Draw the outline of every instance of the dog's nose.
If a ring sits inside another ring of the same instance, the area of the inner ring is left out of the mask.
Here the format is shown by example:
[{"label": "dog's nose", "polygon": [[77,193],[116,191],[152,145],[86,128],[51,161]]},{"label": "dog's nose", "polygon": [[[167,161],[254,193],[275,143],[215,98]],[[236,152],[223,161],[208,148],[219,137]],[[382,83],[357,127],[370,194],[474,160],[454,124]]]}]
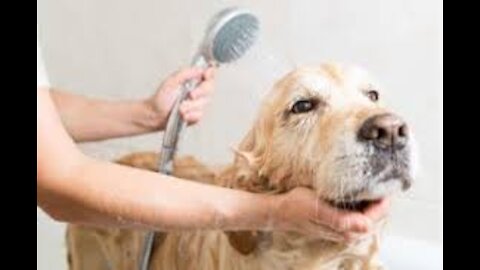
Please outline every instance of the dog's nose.
[{"label": "dog's nose", "polygon": [[364,122],[359,131],[359,139],[366,141],[372,141],[375,146],[384,149],[390,148],[393,149],[399,149],[403,148],[406,144],[408,139],[408,128],[405,122],[397,116],[393,114],[388,113],[386,114],[375,115],[369,118]]}]

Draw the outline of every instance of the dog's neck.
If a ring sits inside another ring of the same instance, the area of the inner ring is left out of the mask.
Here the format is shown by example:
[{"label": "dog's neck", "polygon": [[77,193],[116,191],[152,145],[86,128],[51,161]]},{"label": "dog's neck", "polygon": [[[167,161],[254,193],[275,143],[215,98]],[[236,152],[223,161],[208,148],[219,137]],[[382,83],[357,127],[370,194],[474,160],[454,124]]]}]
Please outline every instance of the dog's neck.
[{"label": "dog's neck", "polygon": [[[283,183],[289,182],[286,177],[273,179],[260,171],[263,167],[260,159],[249,152],[237,149],[234,149],[235,154],[235,158],[232,164],[228,165],[218,172],[216,179],[216,184],[234,189],[242,190],[254,193],[271,194],[276,194],[283,193],[289,190],[289,186]],[[317,239],[313,242],[306,237],[295,233],[279,232],[243,231],[237,231],[233,232],[226,232],[231,245],[238,251],[244,255],[247,255],[254,252],[260,252],[275,248],[279,245],[284,251],[288,252],[288,250],[296,251],[320,244],[324,246],[333,247],[337,245],[329,241]]]},{"label": "dog's neck", "polygon": [[223,169],[219,174],[217,178],[220,185],[235,189],[243,190],[254,193],[271,194],[278,194],[286,192],[294,187],[294,186],[287,184],[292,183],[290,174],[281,170],[273,170],[269,169],[262,157],[252,151],[241,149],[233,149],[235,156],[233,163]]},{"label": "dog's neck", "polygon": [[[277,194],[286,192],[300,185],[310,187],[306,184],[301,184],[298,178],[308,178],[301,175],[294,174],[294,168],[289,168],[271,159],[273,155],[271,142],[268,138],[272,138],[272,122],[267,119],[259,118],[237,148],[233,149],[235,156],[233,162],[217,172],[214,184],[255,193],[262,193]],[[313,239],[308,236],[279,231],[264,232],[246,231],[237,231],[233,232],[225,232],[232,247],[244,256],[249,256],[253,254],[270,254],[274,256],[279,256],[279,262],[286,258],[297,258],[290,262],[286,263],[292,266],[302,264],[324,264],[318,259],[333,258],[341,258],[343,253],[355,256],[351,251],[363,244],[357,244],[349,247],[344,244],[339,244],[323,239]],[[369,240],[361,241],[367,244],[372,242],[373,236]],[[364,254],[360,256],[372,257]]]},{"label": "dog's neck", "polygon": [[[255,254],[272,252],[294,253],[299,252],[303,254],[297,258],[304,263],[313,262],[318,258],[323,258],[333,257],[352,248],[344,244],[338,244],[328,240],[319,238],[313,239],[307,236],[301,235],[296,233],[275,231],[273,232],[249,231],[236,231],[234,232],[226,232],[229,242],[237,251],[246,256],[255,253]],[[289,178],[288,174],[276,174],[277,179],[273,179],[268,175],[262,172],[263,164],[259,157],[254,155],[250,152],[234,148],[235,156],[233,163],[223,168],[217,175],[216,180],[216,184],[235,189],[256,193],[262,193],[277,194],[285,192],[291,189],[286,183],[291,182]],[[371,237],[367,242],[373,242]]]}]

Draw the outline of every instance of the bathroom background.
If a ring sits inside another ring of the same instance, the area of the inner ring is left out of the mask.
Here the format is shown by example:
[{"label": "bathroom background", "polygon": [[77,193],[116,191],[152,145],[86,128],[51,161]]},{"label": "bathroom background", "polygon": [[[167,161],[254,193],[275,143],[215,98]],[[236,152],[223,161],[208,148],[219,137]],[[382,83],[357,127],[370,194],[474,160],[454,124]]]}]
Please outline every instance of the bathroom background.
[{"label": "bathroom background", "polygon": [[[244,58],[219,70],[216,92],[204,121],[183,133],[180,152],[193,154],[210,163],[228,163],[232,157],[229,147],[238,143],[252,123],[261,98],[275,80],[295,67],[333,60],[362,65],[383,82],[385,98],[389,104],[407,119],[415,133],[420,147],[420,172],[412,190],[395,201],[382,255],[392,269],[439,269],[443,252],[442,244],[443,166],[442,134],[443,102],[443,26],[443,1],[427,0],[384,1],[380,0],[316,0],[238,1],[206,0],[199,1],[177,0],[149,0],[135,1],[113,0],[37,0],[38,36],[45,64],[51,84],[87,96],[112,99],[142,98],[151,94],[164,77],[180,67],[188,64],[202,37],[209,18],[220,9],[231,5],[247,7],[261,19],[260,40]],[[64,241],[64,225],[54,222],[37,208],[37,269],[66,269]],[[132,151],[158,150],[161,142],[161,133],[80,145],[83,151],[98,158],[111,159]]]}]

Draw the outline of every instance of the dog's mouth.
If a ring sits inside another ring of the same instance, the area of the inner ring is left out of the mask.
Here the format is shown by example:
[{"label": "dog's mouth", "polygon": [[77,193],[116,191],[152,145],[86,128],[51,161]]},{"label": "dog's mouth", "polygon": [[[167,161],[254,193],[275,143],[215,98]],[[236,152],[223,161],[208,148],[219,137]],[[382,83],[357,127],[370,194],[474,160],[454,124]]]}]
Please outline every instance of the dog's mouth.
[{"label": "dog's mouth", "polygon": [[[361,179],[364,185],[341,195],[337,193],[337,197],[324,197],[324,200],[331,206],[339,210],[364,213],[382,204],[386,197],[409,189],[412,182],[412,178],[410,174],[410,165],[407,151],[401,153],[369,156],[366,158],[368,162],[362,167],[361,173],[355,172],[352,174],[357,175],[355,179]],[[361,163],[362,158],[365,159],[365,156],[350,156],[353,161],[356,157],[359,161],[353,163],[349,161],[348,165]],[[348,188],[348,183],[344,184],[345,185],[342,189]],[[336,186],[334,190],[339,190]]]},{"label": "dog's mouth", "polygon": [[378,198],[380,199],[368,200],[355,200],[343,201],[339,200],[335,201],[330,200],[326,201],[332,206],[341,210],[347,211],[360,212],[366,212],[366,211],[375,207],[381,204],[384,199],[385,198]]}]

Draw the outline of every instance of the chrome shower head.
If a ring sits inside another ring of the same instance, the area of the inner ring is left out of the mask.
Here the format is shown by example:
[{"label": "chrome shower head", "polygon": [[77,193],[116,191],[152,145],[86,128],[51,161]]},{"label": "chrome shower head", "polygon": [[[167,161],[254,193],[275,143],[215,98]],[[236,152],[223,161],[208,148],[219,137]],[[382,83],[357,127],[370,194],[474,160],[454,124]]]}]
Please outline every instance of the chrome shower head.
[{"label": "chrome shower head", "polygon": [[[245,8],[226,8],[215,15],[210,22],[205,34],[205,36],[193,64],[197,65],[203,62],[215,62],[218,64],[229,63],[234,61],[243,56],[248,49],[253,45],[257,38],[259,27],[259,22],[257,18]],[[203,58],[201,61],[199,58]]]}]

